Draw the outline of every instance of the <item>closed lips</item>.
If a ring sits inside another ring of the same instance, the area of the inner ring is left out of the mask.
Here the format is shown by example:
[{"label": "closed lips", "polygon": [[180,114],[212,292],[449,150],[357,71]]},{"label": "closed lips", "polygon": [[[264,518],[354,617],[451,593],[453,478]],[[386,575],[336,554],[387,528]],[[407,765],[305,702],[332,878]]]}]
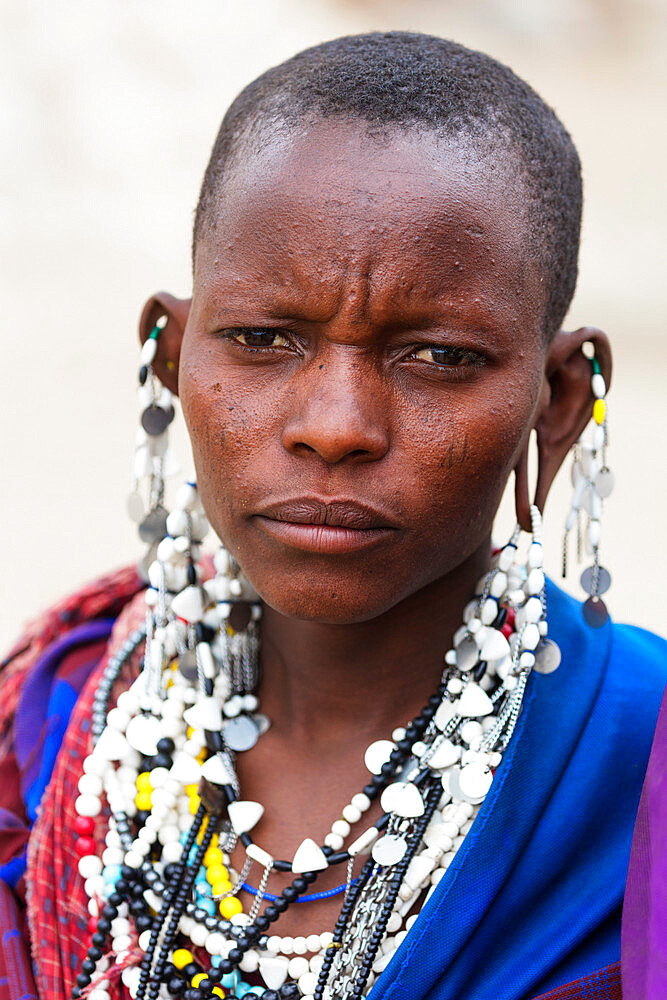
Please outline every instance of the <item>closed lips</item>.
[{"label": "closed lips", "polygon": [[366,530],[396,528],[397,526],[378,510],[367,505],[349,500],[329,500],[325,501],[313,498],[296,498],[270,504],[257,511],[257,515],[273,520],[296,524],[311,525],[324,525],[363,531]]}]

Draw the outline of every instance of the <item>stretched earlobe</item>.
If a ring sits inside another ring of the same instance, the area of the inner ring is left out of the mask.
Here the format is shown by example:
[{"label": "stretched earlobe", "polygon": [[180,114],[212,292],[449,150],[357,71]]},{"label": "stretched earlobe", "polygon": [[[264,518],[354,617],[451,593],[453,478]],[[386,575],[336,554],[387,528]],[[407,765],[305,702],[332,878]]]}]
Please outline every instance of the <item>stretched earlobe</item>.
[{"label": "stretched earlobe", "polygon": [[159,292],[148,299],[142,311],[139,323],[139,336],[142,344],[147,340],[156,324],[162,317],[166,317],[167,321],[159,336],[157,353],[152,365],[156,374],[162,383],[174,394],[178,396],[178,370],[181,345],[189,313],[191,299],[180,299],[165,292]]},{"label": "stretched earlobe", "polygon": [[[585,344],[590,344],[597,359],[607,388],[611,382],[612,356],[608,338],[602,331],[592,327],[583,327],[573,332],[558,331],[550,346],[545,367],[546,397],[535,422],[538,453],[538,472],[534,503],[543,513],[548,494],[556,475],[572,446],[578,439],[591,418],[594,400],[591,390],[591,360],[582,349]],[[516,480],[515,491],[517,520],[526,531],[530,526],[530,502],[528,482],[528,441],[515,469]]]},{"label": "stretched earlobe", "polygon": [[515,477],[515,505],[517,522],[523,530],[527,532],[531,530],[531,517],[530,512],[531,502],[529,494],[528,463],[528,458],[530,443],[530,434],[518,462],[514,469]]}]

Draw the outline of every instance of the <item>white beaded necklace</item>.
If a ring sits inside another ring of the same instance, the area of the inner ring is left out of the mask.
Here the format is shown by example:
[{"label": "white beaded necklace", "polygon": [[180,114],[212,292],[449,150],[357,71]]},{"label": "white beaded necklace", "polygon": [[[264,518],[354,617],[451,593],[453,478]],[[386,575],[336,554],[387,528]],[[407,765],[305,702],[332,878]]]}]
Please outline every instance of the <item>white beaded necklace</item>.
[{"label": "white beaded necklace", "polygon": [[[93,725],[96,746],[84,762],[75,809],[84,822],[101,824],[103,796],[110,809],[103,850],[79,859],[90,911],[106,928],[103,899],[109,898],[111,951],[132,997],[170,996],[155,978],[167,960],[194,996],[216,996],[216,982],[239,997],[252,989],[237,977],[258,972],[267,989],[286,999],[365,995],[403,941],[423,904],[446,872],[488,792],[517,719],[530,670],[549,672],[557,667],[561,654],[547,636],[539,511],[532,507],[533,535],[525,567],[516,562],[519,528],[480,581],[446,658],[442,684],[416,721],[367,747],[364,759],[372,780],[342,808],[321,845],[306,836],[290,862],[278,860],[252,841],[250,833],[263,814],[262,804],[241,799],[233,755],[251,748],[269,723],[257,710],[259,598],[224,548],[215,555],[216,576],[207,580],[196,564],[207,523],[193,482],[180,489],[154,563],[148,569],[145,669],[107,712],[112,680],[106,676]],[[336,929],[291,938],[263,932],[272,903],[260,914],[269,876],[275,870],[293,873],[296,897],[319,871],[337,863],[347,863],[347,893]],[[192,881],[176,924],[179,934],[208,956],[211,969],[191,975],[193,953],[163,936],[178,886],[169,882],[171,868]],[[194,818],[213,813],[225,821],[194,875],[183,843],[190,836],[192,855],[204,833],[190,834]],[[134,925],[128,902],[116,888],[129,882],[122,872],[137,874],[144,929]],[[265,869],[249,914],[244,913],[237,895],[252,863]],[[108,960],[96,957],[91,1000],[108,1000]],[[230,867],[229,854],[237,840],[242,841],[248,862],[240,875]],[[378,794],[384,815],[376,824],[356,829]],[[352,862],[368,856],[357,885],[352,883]],[[365,935],[354,932],[365,921],[382,932]],[[350,991],[347,969],[360,970]],[[250,942],[244,939],[255,926],[259,929]]]}]

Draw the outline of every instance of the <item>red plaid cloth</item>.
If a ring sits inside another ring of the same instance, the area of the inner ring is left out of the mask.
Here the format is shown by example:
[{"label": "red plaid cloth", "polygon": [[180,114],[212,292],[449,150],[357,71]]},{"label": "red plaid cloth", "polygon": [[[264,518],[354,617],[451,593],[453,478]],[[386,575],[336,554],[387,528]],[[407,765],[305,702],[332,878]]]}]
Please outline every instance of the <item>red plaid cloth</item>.
[{"label": "red plaid cloth", "polygon": [[[78,870],[79,857],[74,848],[76,836],[72,831],[76,815],[74,804],[78,795],[77,784],[82,772],[82,761],[92,749],[91,718],[93,697],[108,658],[118,650],[129,633],[139,625],[145,613],[143,594],[127,605],[117,620],[106,655],[89,679],[75,706],[49,785],[42,801],[41,815],[33,828],[29,843],[28,860],[28,919],[39,996],[51,998],[69,997],[90,942],[88,902]],[[141,648],[123,669],[118,680],[118,690],[125,689],[137,675],[142,652]],[[129,995],[117,980],[111,995],[120,999]],[[95,836],[99,843],[103,840],[103,824],[99,823]]]},{"label": "red plaid cloth", "polygon": [[559,987],[542,995],[534,1000],[622,1000],[621,975],[620,963],[616,963],[605,968],[599,970],[574,982]]}]

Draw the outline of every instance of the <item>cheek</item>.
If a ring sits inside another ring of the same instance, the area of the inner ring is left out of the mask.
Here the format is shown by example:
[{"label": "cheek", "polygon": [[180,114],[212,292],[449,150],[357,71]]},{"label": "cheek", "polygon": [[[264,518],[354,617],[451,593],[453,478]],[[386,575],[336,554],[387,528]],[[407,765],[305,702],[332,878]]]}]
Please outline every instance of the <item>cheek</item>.
[{"label": "cheek", "polygon": [[520,455],[531,419],[535,400],[523,390],[522,395],[494,400],[490,392],[435,411],[415,409],[402,437],[404,452],[409,459],[410,481],[401,483],[402,493],[413,498],[414,517],[421,521],[428,535],[440,534],[450,526],[459,535],[467,533],[466,547],[474,548],[489,531],[508,478]]},{"label": "cheek", "polygon": [[233,522],[235,514],[243,513],[245,488],[251,471],[256,475],[261,470],[265,476],[271,473],[271,462],[263,462],[269,441],[273,438],[276,429],[266,422],[265,401],[259,393],[236,391],[237,387],[221,382],[219,369],[200,365],[191,368],[187,362],[181,368],[181,403],[191,443],[199,493],[213,528],[231,550],[235,550]]}]

